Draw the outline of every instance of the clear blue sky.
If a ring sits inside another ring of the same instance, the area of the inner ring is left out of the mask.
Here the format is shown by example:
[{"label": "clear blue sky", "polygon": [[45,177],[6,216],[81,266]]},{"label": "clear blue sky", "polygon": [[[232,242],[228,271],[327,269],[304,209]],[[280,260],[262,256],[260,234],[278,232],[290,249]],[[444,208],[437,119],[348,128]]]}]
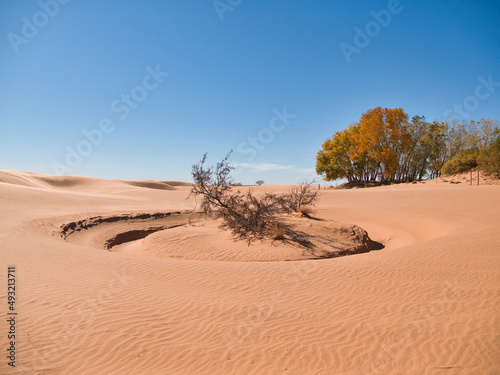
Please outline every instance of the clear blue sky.
[{"label": "clear blue sky", "polygon": [[[235,179],[249,185],[262,178],[266,183],[294,183],[303,177],[314,176],[315,156],[326,138],[360,118],[362,113],[377,106],[402,107],[410,116],[423,115],[430,121],[441,119],[445,113],[465,119],[500,118],[500,2],[495,0],[463,1],[402,0],[398,1],[297,0],[143,1],[48,0],[34,1],[3,0],[0,4],[0,168],[121,179],[191,180],[190,167],[208,151],[210,164],[219,161],[230,149],[234,149],[232,160],[240,163]],[[454,110],[454,105],[463,106],[462,110]]]}]

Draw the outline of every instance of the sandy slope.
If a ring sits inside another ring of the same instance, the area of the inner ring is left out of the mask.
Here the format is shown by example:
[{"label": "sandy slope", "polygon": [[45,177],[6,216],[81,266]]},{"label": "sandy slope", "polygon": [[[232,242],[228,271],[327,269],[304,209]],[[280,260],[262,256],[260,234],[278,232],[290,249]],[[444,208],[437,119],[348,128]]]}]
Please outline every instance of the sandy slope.
[{"label": "sandy slope", "polygon": [[[384,250],[332,259],[289,262],[238,262],[165,259],[106,251],[79,241],[67,242],[56,235],[58,224],[87,217],[129,212],[180,211],[193,209],[195,201],[186,199],[190,187],[173,183],[129,182],[73,177],[55,177],[22,172],[0,171],[0,261],[2,315],[7,313],[6,265],[16,265],[17,285],[16,368],[9,368],[5,356],[0,362],[0,374],[388,374],[500,374],[499,296],[500,186],[477,186],[434,184],[403,185],[345,191],[321,191],[317,214],[321,218],[355,224],[367,230],[371,238],[385,244]],[[7,347],[7,324],[3,318],[1,338],[3,353]],[[282,190],[281,186],[262,186],[255,190]]]}]

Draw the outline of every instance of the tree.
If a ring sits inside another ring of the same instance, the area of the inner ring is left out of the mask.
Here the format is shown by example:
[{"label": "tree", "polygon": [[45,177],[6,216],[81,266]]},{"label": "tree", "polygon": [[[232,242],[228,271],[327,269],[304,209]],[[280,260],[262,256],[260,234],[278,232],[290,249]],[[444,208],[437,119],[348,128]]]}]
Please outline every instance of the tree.
[{"label": "tree", "polygon": [[257,179],[256,184],[260,186],[264,184],[264,181],[262,180],[258,180]]},{"label": "tree", "polygon": [[477,124],[479,136],[480,147],[483,148],[489,147],[489,146],[498,141],[499,130],[500,128],[500,124],[498,120],[485,119],[481,119]]},{"label": "tree", "polygon": [[351,127],[340,132],[336,132],[334,136],[330,139],[325,140],[321,150],[317,153],[316,162],[316,173],[320,175],[324,175],[327,181],[345,178],[350,182],[354,182],[358,177],[356,171],[355,162],[352,161],[350,155],[350,149],[353,144],[352,139],[352,129]]},{"label": "tree", "polygon": [[352,143],[349,149],[349,157],[353,164],[354,168],[355,180],[367,182],[376,180],[379,174],[380,168],[380,162],[374,158],[375,152],[373,145],[374,144],[373,137],[374,139],[373,133],[376,133],[376,129],[372,132],[367,131],[366,121],[363,126],[359,123],[351,124],[349,128],[351,135]]},{"label": "tree", "polygon": [[430,177],[433,178],[439,177],[441,174],[441,170],[443,166],[447,159],[446,156],[446,123],[433,122],[430,126],[428,132],[424,141],[427,147],[429,153],[428,158],[427,169],[431,172]]},{"label": "tree", "polygon": [[423,116],[414,116],[405,129],[405,136],[401,141],[400,151],[401,151],[399,164],[396,179],[396,181],[412,181],[422,176],[421,171],[426,169],[428,152],[425,146],[425,138],[428,131],[429,125]]},{"label": "tree", "polygon": [[482,149],[479,154],[478,161],[480,168],[484,170],[487,174],[497,174],[497,176],[500,176],[500,131],[497,129],[496,133],[497,135],[496,139],[487,147]]},{"label": "tree", "polygon": [[359,123],[359,143],[362,149],[367,152],[372,161],[372,169],[370,179],[374,180],[379,176],[386,181],[395,181],[404,145],[407,140],[406,126],[408,121],[408,115],[400,108],[391,109],[387,108],[378,107],[364,113]]},{"label": "tree", "polygon": [[490,151],[495,154],[493,146],[499,133],[499,124],[498,120],[482,119],[478,121],[473,120],[469,123],[453,122],[446,123],[447,127],[447,133],[445,138],[447,150],[446,155],[446,161],[442,166],[441,172],[446,175],[454,174],[468,171],[473,168],[479,167],[487,172],[494,172],[495,168],[494,156],[490,160]]},{"label": "tree", "polygon": [[[487,119],[465,123],[454,120],[430,123],[422,116],[414,116],[409,122],[408,115],[400,108],[387,108],[377,107],[364,112],[358,123],[353,123],[346,129],[337,132],[324,142],[316,157],[316,172],[327,181],[344,178],[350,183],[356,183],[373,181],[392,182],[408,182],[421,179],[428,175],[432,178],[440,176],[442,171],[446,173],[458,173],[453,171],[462,171],[477,165],[496,165],[488,162],[489,158],[487,149],[492,145],[500,131],[498,121]],[[478,160],[483,160],[482,164]]]},{"label": "tree", "polygon": [[335,133],[332,138],[326,140],[317,155],[316,171],[328,181],[340,178],[346,178],[348,182],[375,181],[379,178],[388,181],[395,181],[405,145],[408,140],[408,135],[405,127],[408,121],[408,115],[400,108],[393,109],[378,107],[364,113],[358,123],[352,123],[348,129]]}]

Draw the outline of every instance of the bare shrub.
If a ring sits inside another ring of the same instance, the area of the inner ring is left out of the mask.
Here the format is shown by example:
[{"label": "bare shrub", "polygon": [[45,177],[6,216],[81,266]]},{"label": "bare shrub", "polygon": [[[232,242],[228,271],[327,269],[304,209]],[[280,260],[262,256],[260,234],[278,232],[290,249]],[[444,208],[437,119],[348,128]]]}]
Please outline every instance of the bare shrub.
[{"label": "bare shrub", "polygon": [[228,160],[232,151],[231,150],[221,162],[216,165],[215,169],[211,167],[205,169],[204,164],[206,160],[207,154],[205,153],[202,159],[199,163],[192,166],[192,174],[195,184],[191,190],[191,194],[202,196],[201,208],[203,212],[209,215],[215,214],[218,217],[220,209],[230,209],[230,200],[231,196],[227,194],[231,189],[232,180],[230,176],[230,171],[235,168],[229,164]]},{"label": "bare shrub", "polygon": [[[201,208],[205,214],[222,219],[222,228],[228,229],[238,238],[250,241],[257,238],[270,237],[274,239],[284,238],[285,230],[285,225],[278,220],[277,215],[285,213],[295,212],[307,205],[314,205],[317,198],[317,192],[313,190],[309,182],[303,181],[296,187],[284,194],[280,195],[269,193],[254,195],[250,189],[246,194],[232,190],[232,181],[229,174],[233,168],[229,163],[230,151],[224,159],[214,167],[204,167],[207,154],[205,154],[200,162],[192,166],[192,174],[195,184],[190,193],[202,197]],[[313,212],[304,208],[305,212]]]},{"label": "bare shrub", "polygon": [[276,204],[276,197],[272,194],[266,194],[259,196],[254,196],[250,190],[245,195],[238,191],[231,196],[229,200],[229,209],[224,208],[219,211],[219,215],[223,220],[221,227],[231,230],[234,235],[241,239],[246,239],[250,240],[258,238],[262,238],[271,235],[273,225],[277,223],[276,215],[280,213],[280,206]]},{"label": "bare shrub", "polygon": [[283,210],[288,213],[293,212],[299,212],[300,208],[304,206],[314,206],[316,203],[318,195],[318,191],[314,189],[312,185],[314,182],[314,180],[310,180],[304,179],[298,185],[293,187],[282,196],[279,203],[283,206]]}]

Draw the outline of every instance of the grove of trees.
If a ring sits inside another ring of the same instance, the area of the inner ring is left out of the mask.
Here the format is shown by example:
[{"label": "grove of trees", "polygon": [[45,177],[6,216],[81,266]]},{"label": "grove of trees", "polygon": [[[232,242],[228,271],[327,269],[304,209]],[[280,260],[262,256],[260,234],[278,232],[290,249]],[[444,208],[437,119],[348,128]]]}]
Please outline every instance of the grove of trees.
[{"label": "grove of trees", "polygon": [[316,157],[316,172],[326,180],[346,179],[353,184],[377,181],[386,182],[407,182],[421,179],[427,176],[431,178],[440,176],[442,172],[458,173],[456,166],[447,169],[447,164],[459,155],[468,161],[467,168],[474,167],[483,159],[490,167],[489,172],[495,172],[491,155],[498,155],[496,151],[491,149],[500,136],[498,120],[483,119],[466,124],[454,121],[429,122],[422,116],[415,116],[409,119],[408,114],[401,108],[387,108],[377,107],[364,113],[359,121],[351,124],[348,128],[337,132],[324,142]]}]

